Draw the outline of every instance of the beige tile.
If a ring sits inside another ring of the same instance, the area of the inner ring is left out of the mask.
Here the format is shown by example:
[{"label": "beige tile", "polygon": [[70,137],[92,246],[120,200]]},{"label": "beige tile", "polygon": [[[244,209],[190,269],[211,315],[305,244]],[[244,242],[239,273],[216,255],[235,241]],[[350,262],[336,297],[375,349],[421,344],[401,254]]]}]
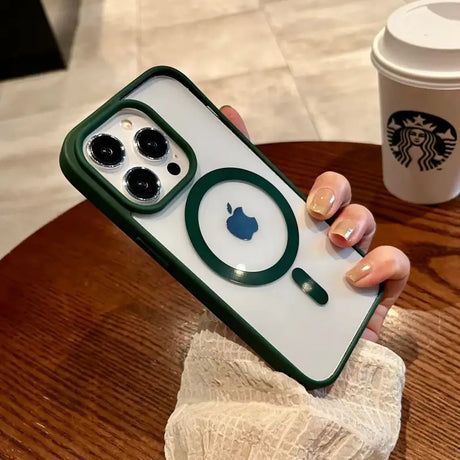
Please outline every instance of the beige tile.
[{"label": "beige tile", "polygon": [[218,18],[211,20],[159,29],[154,28],[142,30],[140,46],[141,67],[146,68],[160,64],[168,64],[178,68],[195,81],[210,80],[240,74],[284,66],[285,62],[263,13],[259,12],[254,12]]},{"label": "beige tile", "polygon": [[341,55],[353,53],[360,50],[370,50],[373,39],[376,34],[384,25],[389,14],[394,10],[404,4],[404,0],[387,0],[383,2],[370,2],[366,0],[343,1],[339,0],[320,1],[316,0],[286,0],[281,2],[270,3],[264,7],[269,21],[280,45],[282,51],[294,75],[299,76],[309,74],[321,65],[324,60],[328,60]]},{"label": "beige tile", "polygon": [[249,74],[212,81],[197,83],[200,88],[218,107],[227,104],[238,110],[244,119],[253,143],[262,143],[286,141],[319,139],[316,130],[298,92],[294,81],[286,67],[262,72],[254,72]]},{"label": "beige tile", "polygon": [[138,75],[137,30],[137,0],[126,0],[122,2],[115,0],[82,0],[80,22],[75,36],[71,63],[68,70],[55,72],[2,82],[0,86],[0,185],[0,257],[30,234],[82,199],[81,195],[64,178],[59,168],[58,157],[64,137],[71,128],[127,83]]},{"label": "beige tile", "polygon": [[80,10],[80,0],[41,0],[41,4],[44,10],[55,37],[61,53],[65,60],[67,61],[73,40],[74,33],[77,26]]},{"label": "beige tile", "polygon": [[97,60],[86,65],[81,64],[68,71],[58,71],[11,80],[0,83],[0,121],[66,108],[70,110],[85,104],[107,99],[137,76],[137,68],[136,64],[129,66],[120,66]]},{"label": "beige tile", "polygon": [[[97,102],[80,106],[70,109],[62,109],[45,112],[8,120],[4,120],[0,122],[0,150],[2,154],[0,157],[0,161],[14,161],[17,156],[21,155],[27,158],[35,148],[45,145],[45,146],[58,145],[58,151],[65,136],[69,130],[98,107],[104,101],[97,101]],[[2,175],[4,171],[1,167]]]},{"label": "beige tile", "polygon": [[68,70],[57,71],[0,82],[0,121],[53,110],[65,107],[69,108],[108,98],[138,75],[136,28],[136,2],[132,0],[121,2],[111,0],[104,2],[93,0],[82,2],[80,14],[80,24],[75,35],[71,61]]},{"label": "beige tile", "polygon": [[101,100],[106,100],[112,96],[133,80],[138,74],[136,67],[133,65],[119,66],[101,62],[81,66],[71,72],[66,80],[62,106],[67,107],[77,107],[83,103],[86,104]]},{"label": "beige tile", "polygon": [[[80,13],[79,24],[76,33],[72,52],[70,70],[79,65],[87,65],[91,62],[100,61],[120,66],[131,65],[131,61],[137,61],[137,54],[138,4],[137,0],[92,0],[83,2]],[[109,73],[106,78],[110,78]]]},{"label": "beige tile", "polygon": [[138,75],[137,12],[137,0],[125,0],[121,2],[117,0],[93,1],[86,1],[80,16],[80,25],[77,30],[71,61],[65,85],[63,105],[68,106],[109,98]]},{"label": "beige tile", "polygon": [[321,71],[305,76],[296,78],[297,86],[310,112],[322,140],[339,140],[363,142],[380,143],[380,133],[377,76],[375,71],[369,63],[367,52],[363,51],[355,54],[350,58],[341,57],[323,63]]},{"label": "beige tile", "polygon": [[0,122],[0,150],[2,154],[0,158],[0,226],[1,230],[0,247],[0,257],[40,227],[81,200],[81,195],[66,181],[59,168],[59,153],[64,138],[68,131],[95,108],[91,105],[71,110],[56,110]]},{"label": "beige tile", "polygon": [[172,26],[173,25],[189,23],[212,18],[244,12],[257,9],[259,6],[259,0],[201,0],[197,1],[183,0],[166,1],[150,0],[139,0],[140,22],[140,26],[141,30]]},{"label": "beige tile", "polygon": [[66,72],[64,70],[35,75],[4,81],[0,83],[0,120],[15,118],[40,112],[44,112],[57,109],[61,106],[65,93],[65,82],[67,78]]}]

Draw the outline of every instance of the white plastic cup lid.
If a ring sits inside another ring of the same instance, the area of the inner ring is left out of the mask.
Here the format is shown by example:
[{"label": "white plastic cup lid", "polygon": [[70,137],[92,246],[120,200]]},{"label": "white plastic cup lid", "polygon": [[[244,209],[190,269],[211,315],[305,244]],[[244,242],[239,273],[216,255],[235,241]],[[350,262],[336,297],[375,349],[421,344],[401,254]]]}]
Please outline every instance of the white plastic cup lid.
[{"label": "white plastic cup lid", "polygon": [[374,41],[371,56],[373,63],[380,73],[391,79],[412,86],[439,89],[460,89],[460,0],[422,0],[403,6],[390,15],[385,28],[380,31]]}]

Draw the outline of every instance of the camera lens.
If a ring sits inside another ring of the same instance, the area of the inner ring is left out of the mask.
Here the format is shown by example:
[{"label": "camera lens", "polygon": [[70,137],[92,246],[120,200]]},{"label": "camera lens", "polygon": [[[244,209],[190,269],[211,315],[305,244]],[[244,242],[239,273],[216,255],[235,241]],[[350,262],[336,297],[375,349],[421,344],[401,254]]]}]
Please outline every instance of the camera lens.
[{"label": "camera lens", "polygon": [[160,192],[161,184],[160,180],[157,175],[148,169],[140,167],[136,167],[129,170],[125,176],[124,181],[126,187],[129,193],[135,198],[142,200],[151,200],[157,198]]},{"label": "camera lens", "polygon": [[104,166],[114,167],[122,162],[125,156],[125,149],[119,140],[107,134],[102,134],[95,137],[90,141],[89,150],[90,155],[95,162]]},{"label": "camera lens", "polygon": [[167,154],[169,149],[169,145],[168,141],[164,135],[158,131],[154,129],[150,128],[145,128],[138,131],[135,137],[135,140],[140,153],[150,159],[159,160]]}]

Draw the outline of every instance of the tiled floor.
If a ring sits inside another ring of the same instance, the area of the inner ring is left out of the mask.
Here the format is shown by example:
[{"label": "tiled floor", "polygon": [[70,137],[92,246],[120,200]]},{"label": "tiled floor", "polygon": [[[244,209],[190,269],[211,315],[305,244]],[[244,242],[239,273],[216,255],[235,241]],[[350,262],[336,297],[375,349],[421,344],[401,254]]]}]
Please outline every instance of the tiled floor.
[{"label": "tiled floor", "polygon": [[126,0],[83,0],[69,69],[0,83],[0,257],[41,226],[80,201],[82,197],[68,184],[59,171],[58,156],[62,141],[68,130],[112,94],[148,67],[167,63],[182,70],[218,105],[229,104],[239,109],[246,120],[253,142],[258,143],[291,140],[348,140],[379,143],[376,74],[369,61],[369,49],[373,38],[391,11],[404,4],[404,0],[384,0],[377,2],[366,0]]}]

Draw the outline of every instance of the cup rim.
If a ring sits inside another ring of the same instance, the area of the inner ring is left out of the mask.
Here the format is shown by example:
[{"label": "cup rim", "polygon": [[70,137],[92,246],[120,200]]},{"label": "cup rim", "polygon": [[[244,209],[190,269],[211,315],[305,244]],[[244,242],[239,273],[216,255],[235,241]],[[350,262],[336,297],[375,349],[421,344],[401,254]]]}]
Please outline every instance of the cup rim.
[{"label": "cup rim", "polygon": [[450,90],[460,90],[460,72],[443,72],[416,70],[402,68],[398,65],[385,58],[379,49],[379,45],[385,33],[386,28],[382,28],[376,36],[373,42],[371,53],[371,60],[379,73],[390,79],[406,85],[429,89]]}]

